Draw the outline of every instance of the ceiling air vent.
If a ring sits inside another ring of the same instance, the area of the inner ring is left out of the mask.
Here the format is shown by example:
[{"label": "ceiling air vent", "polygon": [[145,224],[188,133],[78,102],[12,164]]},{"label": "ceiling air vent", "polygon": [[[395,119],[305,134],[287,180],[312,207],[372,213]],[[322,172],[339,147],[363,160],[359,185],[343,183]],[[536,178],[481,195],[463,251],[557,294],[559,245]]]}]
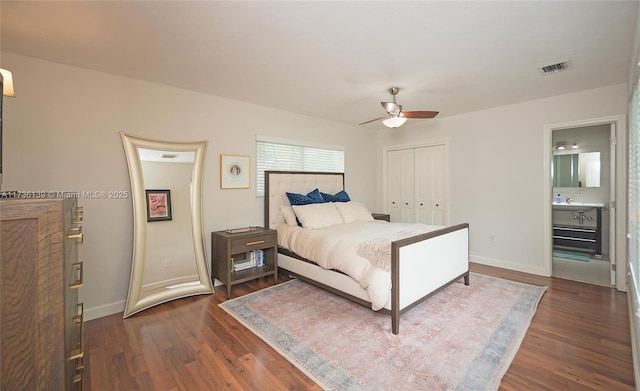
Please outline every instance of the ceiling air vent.
[{"label": "ceiling air vent", "polygon": [[569,63],[568,61],[564,61],[559,63],[539,67],[540,71],[545,75],[561,72],[569,69]]}]

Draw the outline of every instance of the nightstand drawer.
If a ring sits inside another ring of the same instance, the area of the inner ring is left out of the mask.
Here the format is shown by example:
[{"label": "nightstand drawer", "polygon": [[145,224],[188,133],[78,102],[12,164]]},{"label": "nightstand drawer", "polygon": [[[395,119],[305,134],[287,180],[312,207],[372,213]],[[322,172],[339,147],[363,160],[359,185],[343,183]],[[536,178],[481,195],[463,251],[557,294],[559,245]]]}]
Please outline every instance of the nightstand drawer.
[{"label": "nightstand drawer", "polygon": [[255,235],[257,236],[240,238],[231,240],[230,246],[231,248],[231,254],[242,253],[260,249],[274,247],[276,246],[275,239],[275,235]]}]

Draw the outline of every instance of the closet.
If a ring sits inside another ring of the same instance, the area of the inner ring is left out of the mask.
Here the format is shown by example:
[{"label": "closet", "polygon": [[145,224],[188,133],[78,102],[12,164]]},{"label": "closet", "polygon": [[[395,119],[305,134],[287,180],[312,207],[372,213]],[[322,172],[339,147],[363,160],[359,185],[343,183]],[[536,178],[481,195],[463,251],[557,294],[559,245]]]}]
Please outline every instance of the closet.
[{"label": "closet", "polygon": [[446,146],[442,144],[425,146],[393,149],[388,150],[386,154],[386,206],[392,222],[421,223],[432,225],[444,225],[448,224],[446,175],[447,165]]}]

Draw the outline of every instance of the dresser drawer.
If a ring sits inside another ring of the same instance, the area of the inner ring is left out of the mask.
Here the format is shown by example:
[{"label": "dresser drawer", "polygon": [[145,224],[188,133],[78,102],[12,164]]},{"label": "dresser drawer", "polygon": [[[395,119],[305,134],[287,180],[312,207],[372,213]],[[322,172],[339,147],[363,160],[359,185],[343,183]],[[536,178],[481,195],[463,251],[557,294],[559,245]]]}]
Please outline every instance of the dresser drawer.
[{"label": "dresser drawer", "polygon": [[561,238],[568,239],[572,238],[577,239],[587,239],[595,241],[596,235],[596,230],[591,228],[585,227],[558,226],[554,226],[553,229],[554,238]]},{"label": "dresser drawer", "polygon": [[274,247],[276,243],[275,235],[267,234],[263,235],[258,235],[249,237],[245,237],[236,239],[232,239],[230,243],[230,253],[235,254],[247,252],[259,249]]}]

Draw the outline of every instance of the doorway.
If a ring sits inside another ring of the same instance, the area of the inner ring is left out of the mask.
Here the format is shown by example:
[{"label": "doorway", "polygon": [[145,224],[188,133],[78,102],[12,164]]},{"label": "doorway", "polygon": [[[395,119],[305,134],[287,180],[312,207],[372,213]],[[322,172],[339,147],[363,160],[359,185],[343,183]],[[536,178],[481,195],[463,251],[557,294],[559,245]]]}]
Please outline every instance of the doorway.
[{"label": "doorway", "polygon": [[625,291],[624,262],[618,262],[624,243],[616,232],[624,232],[624,227],[620,228],[620,223],[624,224],[624,219],[618,219],[622,211],[615,207],[622,203],[623,191],[619,190],[619,184],[624,184],[624,156],[616,141],[624,131],[624,117],[616,116],[599,119],[552,125],[545,127],[545,168],[546,174],[545,195],[547,211],[545,221],[545,268],[551,276],[606,286],[613,286]]},{"label": "doorway", "polygon": [[552,130],[553,155],[552,160],[552,181],[554,201],[552,207],[553,248],[552,259],[552,276],[600,285],[608,286],[615,285],[615,275],[610,251],[611,221],[610,209],[611,199],[615,199],[615,192],[611,187],[611,178],[615,176],[614,166],[610,163],[615,160],[610,147],[611,141],[611,123]]}]

